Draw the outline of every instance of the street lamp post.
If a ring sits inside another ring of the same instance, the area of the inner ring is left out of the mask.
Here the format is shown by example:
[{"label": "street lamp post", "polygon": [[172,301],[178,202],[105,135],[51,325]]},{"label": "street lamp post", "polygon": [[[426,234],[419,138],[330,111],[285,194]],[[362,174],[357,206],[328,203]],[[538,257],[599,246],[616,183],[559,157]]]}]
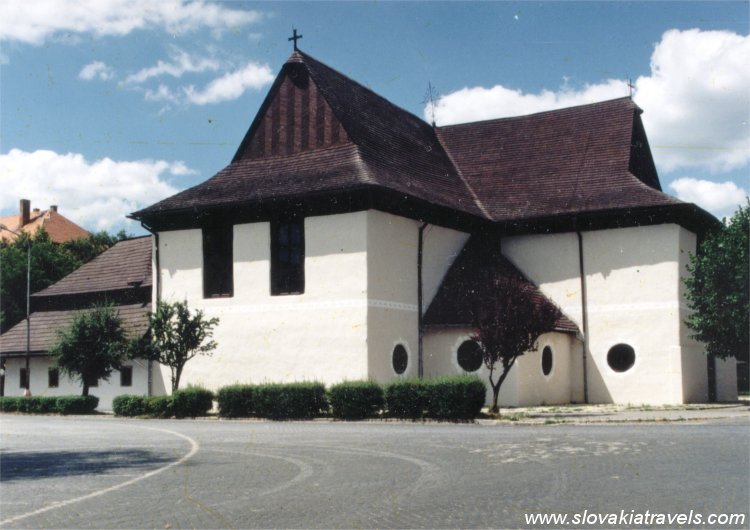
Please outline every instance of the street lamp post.
[{"label": "street lamp post", "polygon": [[[30,387],[30,293],[31,243],[30,237],[27,237],[27,275],[26,306],[26,344],[25,367],[25,389],[24,396],[31,396]],[[6,230],[20,237],[23,235],[18,232],[10,229],[5,225],[0,224],[0,229]]]}]

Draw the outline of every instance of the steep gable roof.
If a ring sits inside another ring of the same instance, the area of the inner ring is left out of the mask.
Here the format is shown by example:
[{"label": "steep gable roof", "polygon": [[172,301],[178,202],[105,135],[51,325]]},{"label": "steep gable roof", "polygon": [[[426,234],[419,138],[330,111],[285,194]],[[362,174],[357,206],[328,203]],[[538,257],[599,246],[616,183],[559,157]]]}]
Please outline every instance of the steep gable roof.
[{"label": "steep gable roof", "polygon": [[[662,193],[640,122],[640,110],[628,97],[609,101],[516,117],[442,127],[438,128],[438,135],[456,165],[495,221],[506,221],[617,209],[664,206],[682,204],[678,199]],[[636,168],[632,160],[642,161]]]},{"label": "steep gable roof", "polygon": [[240,205],[252,202],[324,192],[345,192],[361,189],[385,190],[479,217],[485,217],[471,190],[455,169],[431,127],[423,121],[340,73],[301,52],[294,52],[281,71],[230,165],[209,180],[133,214],[137,219],[188,209]]},{"label": "steep gable roof", "polygon": [[[533,289],[535,304],[554,304],[500,252],[497,238],[476,235],[471,237],[448,271],[438,291],[425,313],[424,322],[426,326],[444,327],[451,326],[471,327],[472,313],[486,293],[487,287],[486,279],[488,274],[501,278],[513,279]],[[555,324],[555,330],[570,333],[578,333],[578,326],[563,314]]]},{"label": "steep gable roof", "polygon": [[18,236],[10,231],[27,233],[33,237],[40,228],[45,230],[49,236],[51,241],[58,243],[62,243],[71,240],[88,237],[90,233],[58,212],[55,206],[47,210],[34,210],[31,214],[29,220],[26,224],[22,224],[21,216],[17,215],[4,217],[0,218],[0,225],[4,225],[11,230],[0,229],[0,239],[11,241],[15,240]]}]

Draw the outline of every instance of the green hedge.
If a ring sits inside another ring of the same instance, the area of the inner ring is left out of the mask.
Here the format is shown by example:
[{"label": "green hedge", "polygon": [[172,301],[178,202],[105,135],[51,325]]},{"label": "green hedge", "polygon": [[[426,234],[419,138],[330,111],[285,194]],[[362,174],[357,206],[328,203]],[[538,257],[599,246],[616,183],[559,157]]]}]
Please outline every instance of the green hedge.
[{"label": "green hedge", "polygon": [[328,392],[328,399],[330,403],[332,415],[337,418],[344,419],[362,419],[376,414],[384,407],[384,396],[383,387],[372,381],[349,381],[333,385]]},{"label": "green hedge", "polygon": [[427,404],[426,417],[440,419],[469,420],[477,417],[485,403],[486,387],[482,380],[475,376],[469,375],[461,375],[424,380],[425,399]]},{"label": "green hedge", "polygon": [[172,413],[176,418],[206,416],[213,406],[214,393],[209,390],[199,387],[188,387],[185,389],[176,391],[172,394],[171,399]]},{"label": "green hedge", "polygon": [[274,419],[312,418],[328,410],[325,387],[322,383],[312,382],[303,382],[301,383],[277,384],[266,384],[255,386],[253,392],[254,413],[259,416]]},{"label": "green hedge", "polygon": [[223,417],[248,417],[253,415],[253,399],[254,387],[251,385],[241,385],[237,384],[223,387],[218,391],[217,396],[219,415]]},{"label": "green hedge", "polygon": [[114,398],[112,402],[113,411],[115,415],[130,417],[145,415],[147,411],[146,404],[146,397],[137,395],[119,395]]},{"label": "green hedge", "polygon": [[172,400],[171,396],[152,396],[145,399],[146,414],[152,417],[159,418],[169,418],[174,415],[173,410]]},{"label": "green hedge", "polygon": [[94,412],[98,404],[99,398],[95,396],[31,396],[27,397],[0,397],[0,410],[7,412],[18,412],[34,414],[56,413],[67,414],[86,414]]},{"label": "green hedge", "polygon": [[385,386],[384,391],[387,414],[393,417],[400,418],[417,419],[423,417],[424,412],[427,407],[424,381],[416,379],[404,379],[390,383]]}]

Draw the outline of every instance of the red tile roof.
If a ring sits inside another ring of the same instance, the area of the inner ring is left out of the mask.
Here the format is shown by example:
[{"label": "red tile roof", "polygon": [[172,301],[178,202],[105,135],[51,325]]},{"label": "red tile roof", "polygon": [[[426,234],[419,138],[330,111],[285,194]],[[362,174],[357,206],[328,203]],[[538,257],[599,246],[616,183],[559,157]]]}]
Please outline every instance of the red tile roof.
[{"label": "red tile roof", "polygon": [[10,231],[27,233],[33,237],[40,228],[43,228],[48,234],[53,242],[60,243],[67,241],[90,236],[90,233],[53,209],[39,211],[35,210],[31,213],[29,222],[25,225],[21,225],[21,219],[19,215],[8,216],[0,218],[0,224],[5,226],[11,230],[0,229],[0,239],[11,241],[15,240],[18,236]]}]

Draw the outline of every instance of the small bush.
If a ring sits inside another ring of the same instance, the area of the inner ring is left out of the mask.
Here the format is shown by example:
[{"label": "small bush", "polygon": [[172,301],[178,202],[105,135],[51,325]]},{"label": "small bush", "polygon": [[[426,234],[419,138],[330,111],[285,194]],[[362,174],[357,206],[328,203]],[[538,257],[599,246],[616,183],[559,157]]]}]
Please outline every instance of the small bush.
[{"label": "small bush", "polygon": [[57,405],[55,397],[39,396],[31,396],[24,398],[23,402],[25,410],[23,411],[33,414],[41,414],[57,412]]},{"label": "small bush", "polygon": [[159,418],[168,418],[174,416],[171,396],[152,396],[147,398],[146,399],[145,404],[146,414],[152,417]]},{"label": "small bush", "polygon": [[0,397],[0,411],[7,412],[15,412],[19,410],[19,400],[23,398],[16,397]]},{"label": "small bush", "polygon": [[132,417],[144,415],[147,413],[146,396],[132,395],[119,395],[114,398],[112,404],[114,414],[118,416]]},{"label": "small bush", "polygon": [[212,409],[214,396],[212,392],[206,389],[197,387],[188,387],[182,390],[178,390],[173,393],[171,397],[172,412],[176,418],[204,416]]},{"label": "small bush", "polygon": [[375,414],[383,408],[384,402],[384,395],[382,387],[373,381],[351,381],[337,384],[331,387],[328,393],[328,397],[331,407],[332,415],[337,418],[344,419],[362,419]]},{"label": "small bush", "polygon": [[265,384],[254,387],[253,396],[254,406],[256,415],[273,419],[312,418],[326,411],[328,407],[324,384],[315,382],[302,382],[300,383],[278,384]]},{"label": "small bush", "polygon": [[220,388],[217,394],[218,407],[219,415],[223,417],[250,417],[253,413],[253,386],[249,385],[231,385]]},{"label": "small bush", "polygon": [[88,396],[60,396],[56,398],[56,407],[58,413],[65,414],[86,414],[93,413],[97,407],[99,402],[99,398],[95,396],[90,395]]},{"label": "small bush", "polygon": [[384,393],[387,412],[391,417],[416,419],[422,417],[426,406],[426,400],[424,386],[422,381],[415,379],[406,379],[393,382],[385,386]]},{"label": "small bush", "polygon": [[486,388],[484,383],[477,376],[465,375],[436,378],[424,381],[424,390],[427,406],[426,415],[431,418],[461,420],[473,419],[478,416],[485,402]]}]

